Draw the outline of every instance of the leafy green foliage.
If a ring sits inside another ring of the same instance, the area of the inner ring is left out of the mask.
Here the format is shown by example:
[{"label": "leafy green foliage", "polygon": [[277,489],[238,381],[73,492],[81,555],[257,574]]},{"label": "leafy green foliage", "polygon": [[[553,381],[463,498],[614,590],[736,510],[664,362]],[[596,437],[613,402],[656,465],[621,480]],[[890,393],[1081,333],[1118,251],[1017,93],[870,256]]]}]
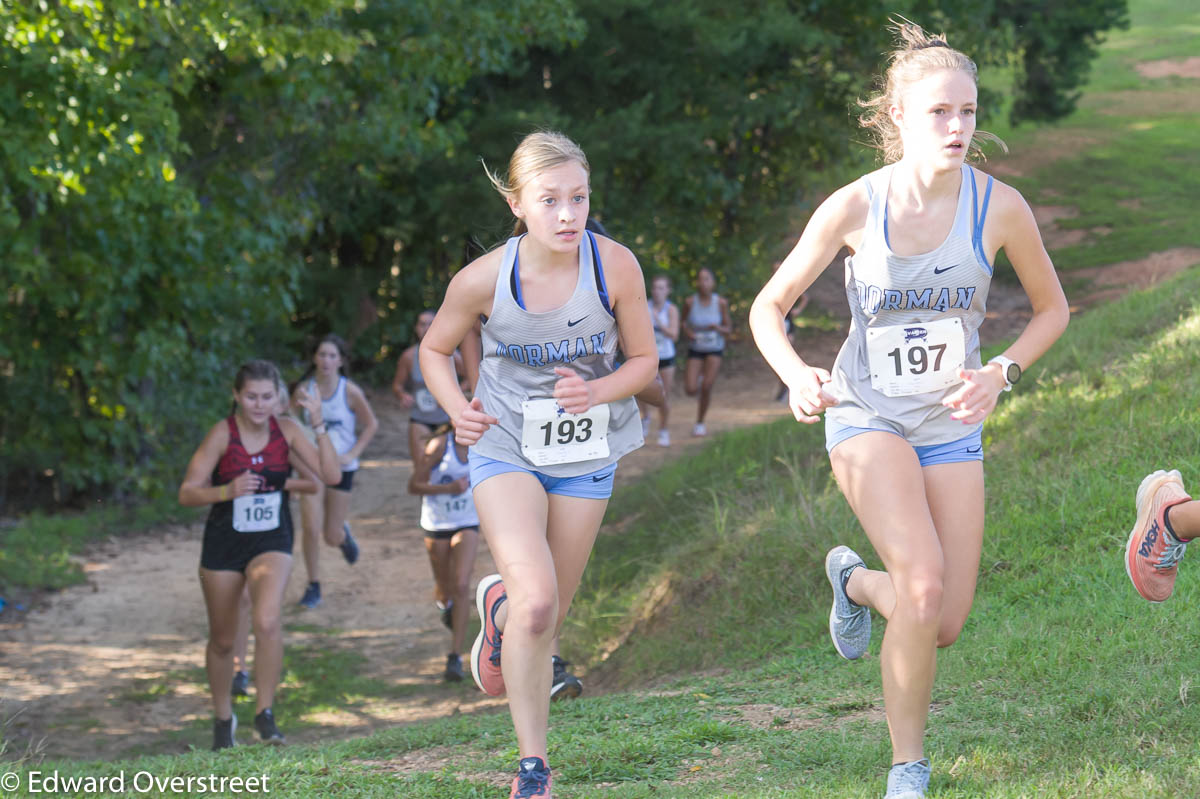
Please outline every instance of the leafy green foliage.
[{"label": "leafy green foliage", "polygon": [[351,340],[357,365],[388,367],[420,309],[436,305],[451,274],[506,234],[508,212],[480,173],[479,157],[501,170],[520,135],[537,126],[559,127],[584,144],[594,165],[595,213],[654,270],[664,270],[685,284],[700,266],[712,266],[734,303],[752,293],[795,231],[795,221],[829,185],[829,171],[861,156],[847,117],[879,68],[893,10],[946,31],[985,66],[1021,63],[1012,108],[1018,117],[1052,118],[1068,111],[1100,31],[1120,21],[1124,0],[1099,0],[1035,13],[1027,0],[915,0],[894,10],[870,0],[758,0],[735,7],[715,0],[509,0],[503,3],[457,0],[199,0],[182,5],[165,0],[0,4],[0,281],[0,397],[0,507],[13,498],[21,507],[109,489],[119,498],[163,494],[177,479],[185,452],[223,409],[232,367],[250,355],[297,365],[305,340],[335,329]]}]

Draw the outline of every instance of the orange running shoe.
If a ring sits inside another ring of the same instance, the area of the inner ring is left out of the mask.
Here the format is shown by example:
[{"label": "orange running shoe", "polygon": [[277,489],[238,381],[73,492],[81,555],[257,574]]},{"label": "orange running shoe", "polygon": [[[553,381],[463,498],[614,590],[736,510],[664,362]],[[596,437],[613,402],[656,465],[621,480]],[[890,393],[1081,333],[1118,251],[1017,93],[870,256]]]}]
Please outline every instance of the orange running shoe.
[{"label": "orange running shoe", "polygon": [[551,785],[552,781],[550,770],[542,759],[538,757],[529,757],[520,759],[518,775],[513,782],[510,799],[551,799]]},{"label": "orange running shoe", "polygon": [[499,574],[493,574],[481,580],[477,587],[476,596],[477,608],[481,622],[481,629],[473,645],[471,655],[471,671],[477,686],[485,693],[492,696],[505,694],[505,686],[501,668],[501,653],[502,633],[496,628],[495,615],[507,598],[502,579]]},{"label": "orange running shoe", "polygon": [[1180,473],[1175,470],[1169,471],[1159,470],[1144,478],[1136,493],[1137,520],[1129,536],[1125,556],[1126,570],[1136,590],[1146,600],[1157,603],[1165,601],[1173,592],[1179,562],[1185,553],[1188,542],[1179,539],[1169,530],[1164,519],[1165,511],[1172,506],[1190,501],[1191,497],[1185,492]]}]

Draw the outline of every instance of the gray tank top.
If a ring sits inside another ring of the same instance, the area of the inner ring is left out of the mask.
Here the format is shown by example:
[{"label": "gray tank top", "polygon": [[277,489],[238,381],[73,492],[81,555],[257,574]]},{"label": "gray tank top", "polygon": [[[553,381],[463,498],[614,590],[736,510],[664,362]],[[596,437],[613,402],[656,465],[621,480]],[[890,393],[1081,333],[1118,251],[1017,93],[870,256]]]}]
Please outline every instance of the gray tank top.
[{"label": "gray tank top", "polygon": [[[868,352],[868,330],[890,326],[920,325],[955,317],[961,322],[966,368],[981,367],[978,329],[984,318],[992,270],[982,248],[982,232],[993,181],[988,177],[981,208],[972,167],[964,164],[955,218],[948,237],[934,251],[906,257],[892,253],[888,242],[887,200],[893,164],[862,177],[871,202],[860,250],[845,260],[845,285],[852,318],[849,334],[836,359],[829,390],[840,402],[826,411],[827,421],[849,426],[888,430],[898,433],[915,446],[948,443],[962,438],[976,430],[950,418],[952,410],[941,405],[942,399],[957,390],[959,384],[929,392],[893,397],[876,390],[872,383]],[[904,363],[902,368],[923,368],[920,361],[914,366]]]},{"label": "gray tank top", "polygon": [[443,410],[427,387],[420,368],[418,353],[414,351],[409,377],[405,384],[405,390],[414,396],[414,404],[410,412],[410,421],[422,423],[435,428],[450,421],[448,414]]},{"label": "gray tank top", "polygon": [[657,352],[659,360],[673,360],[676,356],[675,341],[668,336],[663,330],[669,325],[671,304],[669,300],[665,302],[661,310],[656,310],[652,300],[649,303],[650,313],[655,323],[654,332]]},{"label": "gray tank top", "polygon": [[[705,327],[711,325],[719,326],[722,322],[722,315],[718,295],[714,293],[707,305],[701,305],[699,294],[693,295],[687,319],[689,325],[695,332],[697,327]],[[725,341],[723,336],[720,332],[713,330],[696,331],[696,337],[689,345],[691,350],[697,352],[720,352],[725,346]]]},{"label": "gray tank top", "polygon": [[[610,308],[594,236],[588,231],[580,247],[576,289],[566,303],[554,310],[536,313],[527,311],[513,290],[515,269],[519,274],[518,249],[522,237],[509,238],[498,273],[491,316],[482,325],[482,359],[476,392],[486,412],[498,418],[499,423],[490,427],[473,447],[475,453],[556,477],[578,477],[601,469],[644,444],[637,406],[632,397],[611,403],[608,436],[610,454],[605,458],[534,467],[524,456],[521,445],[523,420],[522,403],[528,399],[551,398],[558,378],[553,369],[560,365],[573,369],[586,381],[611,374],[618,343],[617,324]],[[519,279],[514,282],[519,293]]]}]

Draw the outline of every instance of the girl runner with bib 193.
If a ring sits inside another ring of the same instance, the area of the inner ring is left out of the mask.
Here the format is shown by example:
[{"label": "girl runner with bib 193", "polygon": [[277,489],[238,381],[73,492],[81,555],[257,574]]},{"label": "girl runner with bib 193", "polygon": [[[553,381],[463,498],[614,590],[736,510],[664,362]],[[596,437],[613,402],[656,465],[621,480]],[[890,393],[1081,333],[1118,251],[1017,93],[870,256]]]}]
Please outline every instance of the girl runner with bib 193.
[{"label": "girl runner with bib 193", "polygon": [[179,490],[179,502],[184,506],[212,505],[204,530],[199,575],[209,621],[206,665],[215,716],[213,750],[234,746],[237,719],[233,716],[230,690],[234,669],[233,652],[243,586],[249,584],[255,637],[256,713],[255,726],[262,740],[276,745],[283,742],[271,709],[282,666],[282,597],[292,566],[293,531],[286,485],[291,466],[315,470],[326,484],[337,484],[342,470],[320,413],[320,398],[299,391],[296,399],[310,412],[317,435],[316,448],[293,420],[277,416],[279,373],[272,363],[258,360],[245,363],[236,373],[233,395],[237,411],[213,426],[192,457]]},{"label": "girl runner with bib 193", "polygon": [[[641,270],[632,252],[610,239],[584,231],[589,209],[589,166],[583,151],[567,137],[549,131],[527,135],[512,155],[506,180],[489,175],[518,222],[507,244],[477,259],[455,275],[419,353],[427,385],[454,421],[457,441],[470,445],[471,484],[481,527],[500,573],[481,580],[475,597],[483,628],[473,647],[470,666],[478,686],[491,695],[507,694],[521,759],[510,797],[551,797],[551,779],[546,757],[551,645],[576,590],[610,497],[618,458],[643,444],[641,426],[633,395],[655,379],[657,357]],[[474,398],[468,403],[455,377],[452,354],[482,315],[482,364]],[[612,368],[619,338],[625,358],[620,368]]]},{"label": "girl runner with bib 193", "polygon": [[[1062,333],[1070,316],[1066,300],[1030,209],[1019,192],[964,163],[976,137],[977,69],[968,57],[909,22],[899,22],[899,48],[892,55],[881,92],[864,104],[863,125],[876,131],[888,165],[835,192],[814,213],[795,248],[757,297],[749,319],[758,348],[790,390],[789,403],[797,420],[813,424],[825,410],[826,441],[835,478],[885,567],[869,570],[852,550],[838,546],[827,555],[825,567],[835,595],[829,626],[838,653],[853,660],[869,646],[871,608],[888,620],[880,655],[885,705],[893,752],[886,797],[924,797],[931,771],[922,748],[938,649],[956,641],[972,604],[982,543],[984,508],[981,426],[999,398]],[[845,283],[853,324],[831,372],[805,363],[787,343],[783,316],[843,246],[849,248]],[[996,255],[1003,248],[1032,304],[1033,316],[1015,342],[985,365],[981,363],[978,334]]]}]

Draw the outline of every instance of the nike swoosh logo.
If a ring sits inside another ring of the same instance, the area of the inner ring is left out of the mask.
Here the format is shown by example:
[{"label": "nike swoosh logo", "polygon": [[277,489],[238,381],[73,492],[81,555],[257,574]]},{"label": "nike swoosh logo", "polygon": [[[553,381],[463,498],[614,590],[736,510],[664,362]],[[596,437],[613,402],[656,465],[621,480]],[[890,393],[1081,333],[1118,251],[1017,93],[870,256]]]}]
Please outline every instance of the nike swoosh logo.
[{"label": "nike swoosh logo", "polygon": [[595,476],[591,478],[593,482],[601,482],[609,479],[612,475],[604,475],[599,477]]},{"label": "nike swoosh logo", "polygon": [[940,268],[935,267],[933,271],[934,275],[939,275],[954,268],[959,264],[954,265],[939,269]]},{"label": "nike swoosh logo", "polygon": [[586,316],[578,320],[572,321],[568,321],[567,326],[572,327],[579,323],[583,321],[588,317]]},{"label": "nike swoosh logo", "polygon": [[974,449],[968,448],[967,447],[966,452],[968,454],[973,454],[977,453],[981,451],[982,447],[978,447]]}]

